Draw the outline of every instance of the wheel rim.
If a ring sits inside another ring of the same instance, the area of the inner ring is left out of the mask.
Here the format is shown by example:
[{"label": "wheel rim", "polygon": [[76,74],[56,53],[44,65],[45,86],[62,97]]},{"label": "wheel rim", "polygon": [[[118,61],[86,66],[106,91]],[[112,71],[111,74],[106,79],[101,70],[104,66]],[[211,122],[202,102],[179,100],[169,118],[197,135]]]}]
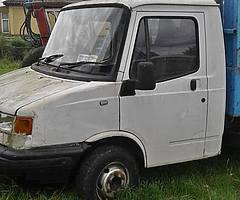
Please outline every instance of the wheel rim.
[{"label": "wheel rim", "polygon": [[103,200],[104,199],[110,199],[114,197],[116,193],[125,188],[129,185],[129,173],[126,167],[121,163],[112,163],[103,168],[97,180],[96,186],[96,190],[98,198]]}]

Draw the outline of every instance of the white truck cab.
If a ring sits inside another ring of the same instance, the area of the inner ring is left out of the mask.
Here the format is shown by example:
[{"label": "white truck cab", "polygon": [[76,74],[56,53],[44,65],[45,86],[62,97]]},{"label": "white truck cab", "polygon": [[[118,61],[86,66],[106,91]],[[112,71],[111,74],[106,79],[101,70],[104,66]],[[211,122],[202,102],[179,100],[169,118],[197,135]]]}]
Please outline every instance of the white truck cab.
[{"label": "white truck cab", "polygon": [[[32,177],[46,175],[58,176],[59,172],[64,171],[61,178],[65,179],[72,175],[76,175],[77,189],[84,199],[107,199],[112,197],[121,189],[136,183],[140,167],[147,168],[206,158],[220,154],[224,129],[226,94],[226,74],[224,41],[220,10],[214,0],[88,0],[63,7],[42,58],[30,67],[11,72],[0,77],[0,171],[15,172]],[[19,166],[25,167],[20,170]]]}]

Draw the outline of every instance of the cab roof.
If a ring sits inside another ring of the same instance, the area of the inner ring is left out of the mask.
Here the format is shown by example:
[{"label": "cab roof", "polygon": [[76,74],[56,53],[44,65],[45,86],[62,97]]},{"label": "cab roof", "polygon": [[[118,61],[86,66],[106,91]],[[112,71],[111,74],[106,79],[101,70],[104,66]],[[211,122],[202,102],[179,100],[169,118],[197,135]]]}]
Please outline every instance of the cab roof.
[{"label": "cab roof", "polygon": [[150,5],[187,5],[206,6],[216,6],[218,5],[215,0],[83,0],[77,3],[73,4],[72,4],[66,7],[77,6],[87,5],[102,4],[122,4],[130,8],[133,8],[141,6]]}]

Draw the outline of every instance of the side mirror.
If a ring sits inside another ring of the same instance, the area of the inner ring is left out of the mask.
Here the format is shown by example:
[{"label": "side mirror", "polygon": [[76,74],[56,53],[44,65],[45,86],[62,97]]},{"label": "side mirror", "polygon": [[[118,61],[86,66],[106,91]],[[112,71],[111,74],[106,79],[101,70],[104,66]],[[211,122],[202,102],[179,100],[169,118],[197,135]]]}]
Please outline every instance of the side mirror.
[{"label": "side mirror", "polygon": [[133,96],[136,94],[135,90],[154,90],[156,87],[156,82],[154,74],[154,70],[153,63],[149,62],[140,62],[137,67],[137,80],[130,79],[128,80],[123,81],[120,93],[120,96]]},{"label": "side mirror", "polygon": [[152,62],[139,62],[137,68],[137,81],[135,87],[135,89],[140,90],[154,90],[156,87],[156,80],[154,74],[154,67]]}]

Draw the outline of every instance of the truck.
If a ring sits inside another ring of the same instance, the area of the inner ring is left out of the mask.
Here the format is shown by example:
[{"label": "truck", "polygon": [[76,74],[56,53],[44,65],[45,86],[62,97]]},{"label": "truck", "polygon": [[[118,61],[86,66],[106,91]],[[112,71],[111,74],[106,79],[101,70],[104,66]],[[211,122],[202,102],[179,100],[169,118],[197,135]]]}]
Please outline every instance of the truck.
[{"label": "truck", "polygon": [[75,180],[77,193],[86,200],[111,199],[121,190],[138,183],[139,173],[142,169],[208,158],[219,155],[224,141],[230,144],[237,144],[240,127],[240,99],[239,46],[240,37],[239,10],[240,2],[236,0],[229,1],[199,0],[86,0],[63,7],[40,60],[32,65],[0,76],[0,172],[28,179]]}]

